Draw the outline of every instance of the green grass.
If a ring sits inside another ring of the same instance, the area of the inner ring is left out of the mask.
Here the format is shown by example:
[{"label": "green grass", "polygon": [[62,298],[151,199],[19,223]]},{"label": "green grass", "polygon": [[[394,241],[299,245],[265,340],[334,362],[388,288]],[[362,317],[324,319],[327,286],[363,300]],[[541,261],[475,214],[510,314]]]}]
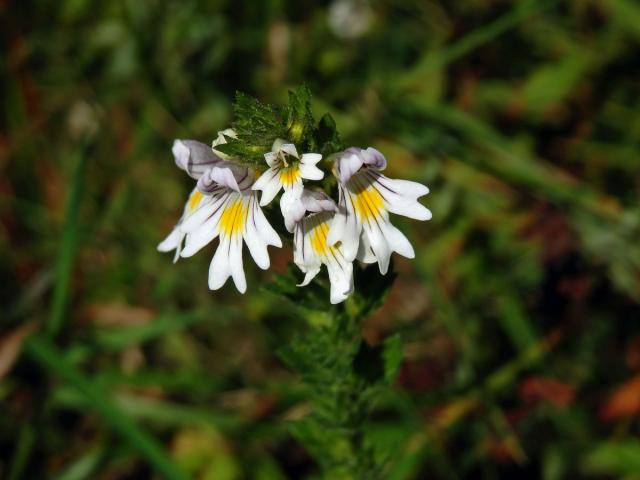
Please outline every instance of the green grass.
[{"label": "green grass", "polygon": [[[302,299],[284,288],[294,280],[282,275],[291,261],[291,246],[270,250],[273,270],[262,273],[244,255],[249,291],[242,297],[231,287],[210,293],[206,283],[212,248],[175,264],[155,248],[177,221],[192,182],[174,166],[170,150],[173,138],[196,138],[207,143],[230,124],[236,89],[275,105],[287,102],[287,90],[305,82],[313,93],[313,114],[332,113],[346,145],[375,146],[387,155],[389,177],[414,179],[431,187],[423,202],[433,211],[433,221],[422,223],[393,218],[415,247],[416,260],[394,259],[397,279],[380,308],[365,317],[361,334],[375,348],[387,338],[402,338],[402,363],[394,386],[377,390],[363,429],[372,446],[353,435],[347,443],[335,440],[335,458],[348,459],[350,451],[387,459],[383,478],[610,478],[638,476],[636,383],[640,332],[640,212],[638,205],[640,154],[640,72],[637,67],[640,9],[630,0],[457,2],[401,0],[369,2],[369,24],[362,35],[347,39],[332,29],[327,2],[162,2],[65,0],[48,4],[0,6],[2,107],[0,134],[0,342],[25,325],[38,325],[14,359],[4,343],[0,360],[11,367],[0,383],[0,478],[159,478],[240,479],[318,478],[322,460],[290,428],[316,411],[340,414],[320,392],[320,407],[309,402],[311,388],[278,356],[296,337],[312,338],[298,349],[314,348],[327,339],[303,336],[333,319],[320,286],[306,290]],[[342,388],[358,398],[360,374],[372,375],[381,350],[359,352],[371,365],[340,369]],[[369,308],[365,296],[348,304],[354,317]],[[371,276],[362,291],[379,292],[380,278]],[[347,425],[361,421],[344,411]]]}]

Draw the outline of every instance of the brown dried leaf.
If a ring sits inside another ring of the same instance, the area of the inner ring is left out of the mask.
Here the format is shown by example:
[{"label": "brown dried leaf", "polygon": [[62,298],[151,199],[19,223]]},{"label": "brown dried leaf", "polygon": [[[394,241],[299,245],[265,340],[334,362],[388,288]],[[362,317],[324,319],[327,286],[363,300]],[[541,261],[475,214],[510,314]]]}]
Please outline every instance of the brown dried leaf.
[{"label": "brown dried leaf", "polygon": [[600,407],[600,417],[604,420],[611,421],[634,416],[640,413],[640,375],[637,375],[618,387],[605,403]]},{"label": "brown dried leaf", "polygon": [[22,324],[0,340],[0,379],[4,378],[9,372],[20,354],[24,341],[38,326],[35,320]]},{"label": "brown dried leaf", "polygon": [[84,317],[90,322],[102,326],[109,327],[132,326],[139,326],[147,323],[154,317],[155,313],[150,308],[133,306],[117,302],[111,302],[107,303],[98,303],[87,306]]},{"label": "brown dried leaf", "polygon": [[571,385],[552,378],[530,377],[522,382],[520,386],[520,396],[525,402],[532,403],[543,401],[548,402],[558,407],[566,407],[572,404],[575,398],[575,388]]}]

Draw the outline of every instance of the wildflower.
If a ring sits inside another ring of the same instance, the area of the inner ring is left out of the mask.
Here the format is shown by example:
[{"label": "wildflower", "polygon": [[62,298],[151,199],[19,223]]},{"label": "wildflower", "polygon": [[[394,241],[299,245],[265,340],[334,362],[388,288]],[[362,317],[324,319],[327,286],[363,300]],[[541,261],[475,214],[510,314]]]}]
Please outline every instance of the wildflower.
[{"label": "wildflower", "polygon": [[[294,215],[295,224],[294,237],[294,262],[305,274],[305,278],[299,286],[307,286],[320,270],[322,264],[326,265],[330,282],[330,300],[332,304],[343,302],[353,291],[353,268],[352,261],[346,258],[340,245],[328,245],[327,240],[331,222],[337,210],[335,202],[322,192],[304,190],[300,199],[301,206]],[[312,212],[304,217],[306,211]]]},{"label": "wildflower", "polygon": [[[242,252],[243,240],[247,246],[251,255],[258,266],[263,269],[269,268],[270,262],[267,245],[282,247],[281,240],[266,219],[257,201],[257,194],[251,190],[253,175],[248,169],[223,160],[202,174],[185,207],[185,214],[169,237],[157,247],[162,251],[168,251],[176,247],[176,256],[190,257],[214,239],[219,236],[220,242],[211,262],[209,272],[209,288],[215,290],[220,289],[231,275],[237,289],[243,294],[246,290],[246,282],[243,266]],[[180,247],[184,238],[184,248]]]},{"label": "wildflower", "polygon": [[431,212],[416,200],[429,192],[428,188],[422,184],[404,180],[390,179],[379,172],[386,167],[386,160],[382,153],[371,147],[365,150],[353,147],[339,154],[334,167],[334,173],[338,180],[339,188],[339,211],[335,216],[327,239],[329,245],[335,245],[340,240],[346,260],[358,259],[365,262],[377,261],[382,275],[387,272],[391,253],[394,251],[408,258],[414,258],[415,254],[413,248],[405,236],[389,222],[389,212],[420,220],[430,220]]},{"label": "wildflower", "polygon": [[258,179],[253,186],[253,190],[262,190],[260,205],[265,206],[273,200],[280,190],[284,188],[284,193],[281,198],[280,204],[286,227],[289,232],[293,232],[294,224],[291,213],[303,192],[303,179],[312,180],[321,180],[325,174],[315,165],[322,159],[322,154],[312,153],[307,153],[299,157],[295,144],[288,144],[281,140],[276,140],[273,145],[272,150],[264,155],[266,161],[269,167]]}]

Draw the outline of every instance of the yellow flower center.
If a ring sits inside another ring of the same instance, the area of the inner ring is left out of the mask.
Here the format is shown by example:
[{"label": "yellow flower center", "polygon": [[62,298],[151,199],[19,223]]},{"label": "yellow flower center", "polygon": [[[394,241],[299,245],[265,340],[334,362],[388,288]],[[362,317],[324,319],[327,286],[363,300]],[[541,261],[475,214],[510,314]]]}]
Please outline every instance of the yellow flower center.
[{"label": "yellow flower center", "polygon": [[248,212],[248,205],[245,205],[242,199],[236,199],[226,206],[220,218],[220,229],[222,234],[231,236],[242,233]]},{"label": "yellow flower center", "polygon": [[357,214],[362,218],[368,220],[378,217],[384,209],[384,201],[382,196],[377,189],[375,189],[373,185],[370,185],[365,188],[356,189],[354,200],[354,208]]},{"label": "yellow flower center", "polygon": [[280,180],[285,188],[292,187],[296,181],[297,182],[300,177],[300,171],[298,166],[290,166],[292,167],[283,168],[280,174]]},{"label": "yellow flower center", "polygon": [[190,212],[194,210],[198,205],[203,197],[203,194],[199,191],[195,190],[191,195],[188,201],[187,207]]},{"label": "yellow flower center", "polygon": [[325,255],[335,248],[331,247],[327,244],[327,237],[329,230],[328,222],[325,221],[317,225],[309,232],[310,238],[310,242],[311,246],[315,253],[321,256]]}]

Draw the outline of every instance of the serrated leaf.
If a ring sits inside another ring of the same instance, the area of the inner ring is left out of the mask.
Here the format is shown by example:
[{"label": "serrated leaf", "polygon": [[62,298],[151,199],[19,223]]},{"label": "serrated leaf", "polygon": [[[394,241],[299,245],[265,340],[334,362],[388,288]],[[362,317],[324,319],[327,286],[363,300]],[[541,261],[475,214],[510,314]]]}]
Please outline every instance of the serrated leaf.
[{"label": "serrated leaf", "polygon": [[247,160],[255,162],[264,162],[264,153],[270,151],[274,141],[285,136],[286,132],[286,124],[285,117],[281,108],[265,104],[250,96],[241,92],[237,92],[234,107],[234,119],[233,126],[238,138],[216,148],[225,153]]}]

